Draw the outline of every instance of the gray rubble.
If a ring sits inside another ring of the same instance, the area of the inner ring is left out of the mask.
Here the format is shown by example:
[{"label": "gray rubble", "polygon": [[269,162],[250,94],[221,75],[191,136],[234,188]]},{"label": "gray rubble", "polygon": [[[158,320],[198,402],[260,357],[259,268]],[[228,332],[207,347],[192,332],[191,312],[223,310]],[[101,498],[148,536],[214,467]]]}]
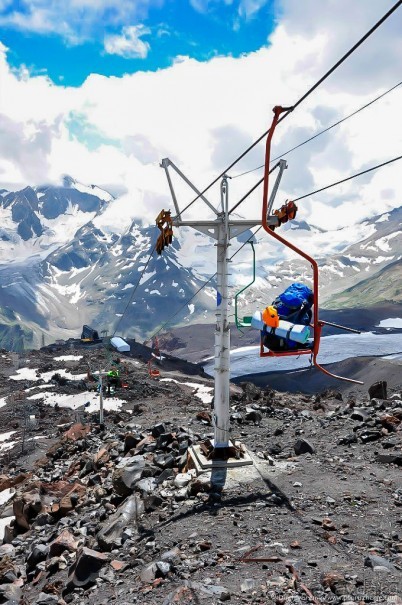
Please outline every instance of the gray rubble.
[{"label": "gray rubble", "polygon": [[[126,402],[119,411],[106,411],[104,427],[100,427],[96,413],[56,410],[38,401],[33,410],[38,419],[34,434],[47,436],[43,443],[22,454],[20,441],[1,457],[0,493],[10,490],[10,499],[0,506],[0,520],[7,521],[0,553],[0,602],[11,604],[63,604],[104,605],[111,603],[158,605],[229,602],[235,604],[254,603],[279,605],[372,602],[397,603],[402,594],[402,410],[401,387],[391,393],[384,385],[371,391],[371,395],[345,398],[334,389],[312,396],[280,393],[245,383],[231,390],[232,438],[243,442],[255,459],[253,475],[245,467],[234,475],[215,472],[198,475],[189,454],[191,447],[212,436],[209,405],[196,398],[185,377],[176,376],[177,384],[150,380],[145,366],[128,366],[127,373],[128,389],[120,395]],[[13,430],[20,436],[19,399],[13,398],[0,412],[5,432]],[[57,379],[54,384],[57,393],[70,393],[78,388]],[[38,385],[28,381],[26,387],[39,394]],[[9,389],[22,387],[9,381]],[[43,355],[42,366],[51,362]]]}]

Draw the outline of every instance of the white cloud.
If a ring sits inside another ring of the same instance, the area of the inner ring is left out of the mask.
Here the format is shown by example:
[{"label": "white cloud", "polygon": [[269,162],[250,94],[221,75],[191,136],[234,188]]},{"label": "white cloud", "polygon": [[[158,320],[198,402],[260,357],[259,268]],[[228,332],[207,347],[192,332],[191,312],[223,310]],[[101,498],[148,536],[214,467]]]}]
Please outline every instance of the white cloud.
[{"label": "white cloud", "polygon": [[[262,7],[270,3],[270,0],[240,0],[238,3],[237,12],[240,17],[248,19],[256,15]],[[189,0],[192,7],[198,12],[205,14],[210,10],[220,4],[229,5],[233,5],[235,0]]]},{"label": "white cloud", "polygon": [[142,37],[151,33],[150,29],[142,25],[137,25],[133,26],[127,26],[123,27],[121,35],[110,35],[105,37],[104,46],[106,53],[119,55],[125,58],[146,58],[150,49],[150,43],[142,41]]},{"label": "white cloud", "polygon": [[16,180],[28,183],[44,182],[48,177],[50,166],[49,156],[52,146],[52,141],[59,136],[60,118],[52,124],[47,124],[43,122],[28,121],[24,123],[14,121],[0,113],[0,179],[10,182],[13,173]]},{"label": "white cloud", "polygon": [[72,44],[80,43],[99,34],[106,22],[112,27],[118,28],[127,23],[134,23],[144,18],[152,6],[160,6],[164,0],[33,0],[26,0],[21,4],[16,3],[12,10],[7,10],[7,0],[0,0],[0,25],[11,27],[25,31],[40,33],[48,33],[60,35]]},{"label": "white cloud", "polygon": [[[79,88],[55,86],[47,77],[13,73],[8,64],[5,49],[0,47],[0,109],[3,137],[0,149],[0,185],[14,183],[15,187],[57,180],[66,172],[81,181],[126,192],[126,206],[130,215],[153,220],[159,209],[171,203],[165,176],[158,164],[163,157],[169,157],[202,189],[246,147],[270,126],[273,105],[290,105],[302,95],[331,65],[389,6],[384,0],[369,5],[363,0],[353,2],[353,17],[357,25],[351,29],[344,26],[344,16],[350,3],[342,0],[305,1],[306,10],[299,12],[295,2],[282,0],[282,11],[270,45],[241,58],[219,57],[203,63],[183,56],[168,69],[109,77],[92,74]],[[290,155],[277,203],[289,197],[295,197],[402,153],[402,130],[400,126],[401,87],[381,101],[317,140]],[[273,154],[285,150],[368,101],[400,79],[399,66],[402,62],[402,42],[392,19],[356,53],[360,60],[341,68],[277,128],[273,145]],[[396,165],[346,184],[300,203],[300,218],[324,226],[340,225],[388,210],[402,202],[402,170]],[[261,176],[261,170],[229,182],[231,204],[235,203]],[[99,134],[99,144],[92,148],[70,128],[71,115],[80,115],[88,133]],[[233,175],[263,163],[264,147],[263,142],[229,174]],[[262,192],[260,188],[240,210],[245,217],[260,217]],[[179,186],[178,196],[182,208],[195,196],[187,187]],[[204,211],[205,204],[196,203],[187,216],[199,217]],[[207,195],[213,203],[219,205],[219,183]],[[384,54],[388,66],[376,68]]]}]

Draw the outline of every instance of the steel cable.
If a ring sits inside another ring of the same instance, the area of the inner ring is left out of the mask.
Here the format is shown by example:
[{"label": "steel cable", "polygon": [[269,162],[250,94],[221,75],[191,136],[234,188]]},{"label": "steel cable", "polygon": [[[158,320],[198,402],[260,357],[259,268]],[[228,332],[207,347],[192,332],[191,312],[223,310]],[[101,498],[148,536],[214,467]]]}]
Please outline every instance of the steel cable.
[{"label": "steel cable", "polygon": [[[272,163],[277,160],[284,157],[294,151],[329,131],[335,127],[341,124],[381,99],[397,88],[402,85],[402,81],[401,81],[386,91],[343,118],[335,122],[321,131],[286,151],[273,158],[270,163]],[[253,172],[264,167],[264,163],[262,165],[233,176],[230,178],[235,179]]]},{"label": "steel cable", "polygon": [[[291,201],[299,201],[313,195],[358,177],[402,159],[402,155],[401,155],[382,163],[335,182],[324,187],[298,197]],[[152,340],[165,326],[169,324],[174,317],[197,296],[208,283],[216,276],[216,271],[193,295],[190,299],[189,299],[171,316],[165,321],[151,337]],[[243,248],[249,241],[245,241],[228,260],[232,260]],[[260,226],[253,234],[254,236],[261,230],[262,226]]]},{"label": "steel cable", "polygon": [[116,325],[112,336],[115,336],[116,333],[118,328],[132,301],[136,291],[137,290],[139,286],[143,276],[147,268],[152,257],[154,251],[156,247],[156,243],[152,249],[150,253],[147,261],[134,288],[128,301],[123,312]]},{"label": "steel cable", "polygon": [[402,159],[402,155],[401,155],[382,163],[372,167],[350,176],[344,179],[339,180],[331,184],[303,195],[291,201],[295,202],[316,194],[320,192],[331,188],[335,186],[343,183],[365,174],[390,164],[401,159]]}]

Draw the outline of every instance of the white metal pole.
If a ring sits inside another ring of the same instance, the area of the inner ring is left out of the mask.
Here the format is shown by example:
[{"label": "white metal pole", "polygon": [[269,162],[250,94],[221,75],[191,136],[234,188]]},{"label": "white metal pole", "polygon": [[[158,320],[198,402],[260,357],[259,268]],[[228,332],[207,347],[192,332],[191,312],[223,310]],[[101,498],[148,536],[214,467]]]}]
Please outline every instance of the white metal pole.
[{"label": "white metal pole", "polygon": [[103,378],[101,370],[100,370],[99,374],[100,388],[100,394],[99,392],[100,398],[100,415],[99,420],[101,426],[104,422],[104,416],[103,397]]},{"label": "white metal pole", "polygon": [[229,242],[228,205],[228,189],[226,176],[224,177],[221,184],[222,201],[224,213],[222,222],[218,227],[217,256],[217,304],[215,338],[215,372],[214,405],[214,448],[227,448],[229,444],[230,413],[229,400],[230,360],[230,330],[228,320],[228,250]]}]

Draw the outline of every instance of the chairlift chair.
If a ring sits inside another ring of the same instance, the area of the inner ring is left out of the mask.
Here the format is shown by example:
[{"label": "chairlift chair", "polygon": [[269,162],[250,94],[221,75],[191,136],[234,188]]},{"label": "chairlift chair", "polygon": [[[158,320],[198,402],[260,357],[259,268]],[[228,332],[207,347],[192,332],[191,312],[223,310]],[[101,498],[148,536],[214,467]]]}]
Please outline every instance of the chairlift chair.
[{"label": "chairlift chair", "polygon": [[[159,346],[159,341],[157,336],[156,335],[152,341],[152,346],[151,357],[149,361],[148,362],[148,372],[150,376],[150,377],[155,378],[160,376],[160,372],[159,370],[152,367],[152,366],[155,361],[156,360],[161,361],[161,356]],[[152,351],[155,350],[156,354]]]},{"label": "chairlift chair", "polygon": [[330,377],[357,384],[364,384],[357,380],[340,376],[330,372],[318,363],[317,358],[319,351],[322,330],[325,325],[330,325],[334,327],[355,333],[361,333],[358,331],[325,321],[319,319],[319,308],[318,304],[319,296],[319,272],[317,262],[309,255],[281,236],[273,229],[268,224],[269,215],[268,202],[269,171],[270,161],[271,141],[281,113],[289,109],[278,106],[273,108],[274,116],[271,126],[269,130],[266,142],[263,197],[262,214],[262,225],[267,234],[302,257],[310,263],[313,271],[313,321],[311,325],[314,332],[314,337],[310,345],[306,348],[298,348],[281,352],[273,351],[268,349],[264,346],[262,337],[260,344],[260,357],[285,357],[305,355],[310,355],[313,363],[315,367]]},{"label": "chairlift chair", "polygon": [[149,375],[151,378],[155,378],[160,376],[160,371],[152,367],[153,359],[151,358],[148,362],[148,371]]}]

